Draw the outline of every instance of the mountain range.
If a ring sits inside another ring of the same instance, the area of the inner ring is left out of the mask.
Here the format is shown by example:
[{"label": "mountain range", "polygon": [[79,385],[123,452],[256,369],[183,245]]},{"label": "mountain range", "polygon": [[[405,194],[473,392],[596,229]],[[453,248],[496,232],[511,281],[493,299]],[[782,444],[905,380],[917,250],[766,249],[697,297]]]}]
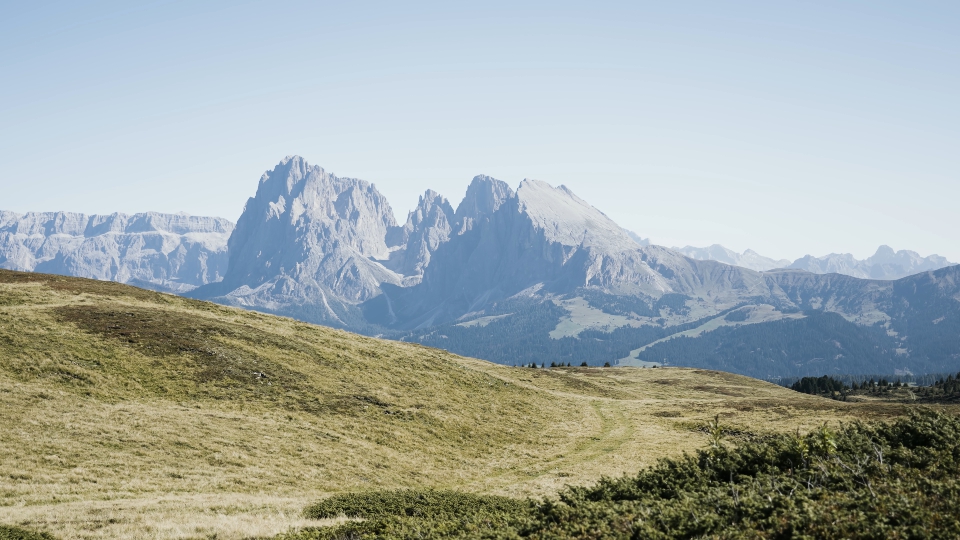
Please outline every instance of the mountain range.
[{"label": "mountain range", "polygon": [[222,279],[227,267],[227,241],[235,226],[230,221],[219,218],[157,213],[92,215],[65,212],[19,213],[0,211],[0,269],[41,272],[115,281],[167,292],[183,293],[202,285]]},{"label": "mountain range", "polygon": [[831,254],[820,257],[807,255],[792,262],[785,259],[777,260],[763,256],[749,249],[741,254],[720,245],[715,244],[708,247],[700,248],[689,246],[673,249],[688,257],[700,260],[712,260],[759,271],[764,271],[781,268],[800,269],[819,274],[836,273],[864,279],[894,280],[922,272],[940,269],[955,264],[936,254],[924,257],[913,251],[905,250],[895,251],[887,245],[880,246],[874,255],[860,261],[851,254]]},{"label": "mountain range", "polygon": [[[514,190],[505,182],[486,176],[475,176],[456,208],[440,194],[427,190],[401,226],[384,196],[367,181],[337,176],[292,155],[264,174],[226,243],[226,267],[184,277],[180,271],[157,271],[136,279],[190,296],[404,341],[414,341],[505,364],[550,363],[702,366],[762,377],[855,373],[955,371],[960,365],[960,266],[950,266],[891,281],[824,273],[838,267],[806,261],[807,267],[759,272],[733,263],[759,264],[763,258],[750,251],[736,259],[717,245],[703,253],[665,248],[626,230],[565,187],[527,178]],[[109,261],[159,260],[179,251],[120,249],[123,234],[145,234],[135,228],[111,238]],[[864,264],[894,272],[928,263],[882,249]],[[78,265],[39,267],[27,268],[73,274]],[[96,236],[86,228],[72,227],[73,239]],[[111,275],[93,275],[102,279],[128,279],[119,269]],[[36,227],[33,241],[13,245],[44,245]],[[186,246],[192,232],[181,232],[181,247]],[[209,244],[205,257],[210,260],[216,246]],[[124,239],[136,247],[146,240]],[[84,260],[98,261],[87,249]],[[4,254],[0,266],[15,260]],[[733,262],[709,260],[726,256]]]}]

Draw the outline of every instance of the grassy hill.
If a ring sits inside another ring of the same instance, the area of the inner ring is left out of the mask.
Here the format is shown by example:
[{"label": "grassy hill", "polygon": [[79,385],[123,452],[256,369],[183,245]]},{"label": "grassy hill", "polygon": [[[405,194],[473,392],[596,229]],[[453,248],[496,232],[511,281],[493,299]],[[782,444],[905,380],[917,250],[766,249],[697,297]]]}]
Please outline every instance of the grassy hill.
[{"label": "grassy hill", "polygon": [[802,394],[746,377],[688,369],[588,368],[538,369],[505,367],[414,344],[385,341],[299,322],[104,282],[0,270],[0,523],[51,532],[60,538],[166,538],[266,536],[316,522],[303,518],[304,507],[329,494],[372,489],[431,488],[514,496],[554,494],[567,484],[585,485],[605,476],[633,473],[661,458],[704,447],[709,439],[706,423],[718,413],[736,441],[768,433],[807,430],[825,421],[891,417],[902,413],[901,405],[844,403]]}]

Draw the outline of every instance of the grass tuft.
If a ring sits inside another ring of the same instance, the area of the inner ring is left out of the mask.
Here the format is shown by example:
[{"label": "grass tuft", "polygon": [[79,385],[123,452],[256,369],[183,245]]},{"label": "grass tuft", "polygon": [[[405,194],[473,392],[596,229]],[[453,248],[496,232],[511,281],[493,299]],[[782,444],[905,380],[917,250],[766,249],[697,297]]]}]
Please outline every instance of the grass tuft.
[{"label": "grass tuft", "polygon": [[54,536],[46,533],[30,531],[17,527],[2,525],[0,525],[0,540],[57,540]]}]

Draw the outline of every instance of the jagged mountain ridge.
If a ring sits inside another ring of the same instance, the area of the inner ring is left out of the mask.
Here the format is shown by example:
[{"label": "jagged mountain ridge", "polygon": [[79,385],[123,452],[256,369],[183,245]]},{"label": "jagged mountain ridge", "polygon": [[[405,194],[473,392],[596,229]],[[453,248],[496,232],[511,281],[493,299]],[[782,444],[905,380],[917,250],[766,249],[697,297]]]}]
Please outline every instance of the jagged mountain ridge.
[{"label": "jagged mountain ridge", "polygon": [[547,291],[562,291],[591,284],[599,286],[641,291],[657,296],[670,289],[670,285],[644,261],[639,245],[621,228],[606,216],[577,197],[566,187],[555,188],[537,180],[524,180],[515,193],[504,191],[499,182],[485,177],[476,177],[468,191],[484,192],[502,202],[488,207],[497,209],[473,218],[473,223],[436,251],[431,265],[426,268],[421,284],[408,288],[384,287],[384,297],[376,299],[364,306],[366,317],[381,324],[406,328],[431,325],[456,319],[539,284]]},{"label": "jagged mountain ridge", "polygon": [[[820,275],[796,269],[760,272],[711,260],[698,260],[650,242],[624,229],[565,187],[527,179],[514,191],[507,183],[482,175],[474,178],[457,209],[438,193],[427,190],[401,227],[384,197],[368,182],[334,175],[291,155],[261,177],[255,197],[250,198],[227,244],[229,263],[222,281],[204,285],[186,295],[392,338],[417,341],[468,355],[509,363],[565,358],[569,361],[641,363],[660,362],[649,355],[662,350],[671,337],[700,337],[731,324],[750,326],[751,331],[777,324],[802,332],[864,333],[855,328],[884,328],[865,332],[877,350],[895,350],[907,369],[955,361],[940,329],[950,330],[960,296],[946,284],[905,309],[891,292],[900,282],[865,280],[837,274]],[[839,317],[818,325],[799,323],[810,312],[832,313]],[[816,364],[784,354],[784,361],[798,367]],[[740,322],[727,324],[726,314],[748,312]],[[795,368],[775,363],[769,369],[796,374]],[[921,321],[933,306],[943,314]],[[947,279],[946,275],[932,274],[934,284]],[[897,327],[911,328],[905,338]],[[846,366],[841,356],[833,368]]]},{"label": "jagged mountain ridge", "polygon": [[155,213],[93,215],[65,212],[32,212],[24,214],[0,211],[0,269],[41,272],[116,281],[168,292],[182,293],[221,279],[227,268],[227,241],[234,227],[234,223],[221,218]]},{"label": "jagged mountain ridge", "polygon": [[389,232],[387,240],[390,246],[397,246],[385,264],[389,268],[403,275],[411,276],[410,284],[417,282],[430,261],[431,255],[442,244],[449,240],[454,225],[458,223],[454,210],[448,200],[433,190],[428,190],[420,197],[417,207],[409,213],[407,221],[399,230],[394,229]]},{"label": "jagged mountain ridge", "polygon": [[429,189],[401,227],[395,221],[389,204],[373,185],[358,179],[337,177],[297,156],[289,156],[261,177],[256,196],[249,200],[229,242],[230,263],[224,280],[189,293],[194,297],[294,316],[308,321],[361,330],[368,325],[358,305],[382,295],[383,288],[406,288],[419,284],[435,252],[452,238],[469,232],[515,194],[505,183],[485,176],[476,177],[455,212],[446,199]]},{"label": "jagged mountain ridge", "polygon": [[913,251],[907,250],[895,251],[887,245],[881,245],[874,255],[863,260],[858,260],[851,254],[832,254],[821,257],[806,256],[796,260],[788,267],[818,273],[838,273],[866,279],[892,280],[928,271],[936,270],[956,264],[936,254],[924,257]]},{"label": "jagged mountain ridge", "polygon": [[372,184],[358,179],[337,177],[317,166],[312,166],[299,156],[289,156],[261,177],[255,196],[249,199],[228,244],[229,266],[223,280],[192,291],[191,296],[210,299],[228,304],[286,314],[311,321],[347,327],[355,326],[357,322],[350,319],[351,305],[379,295],[381,284],[401,285],[404,277],[377,261],[389,260],[391,250],[386,241],[398,237],[400,232],[388,202]]},{"label": "jagged mountain ridge", "polygon": [[907,250],[895,251],[887,245],[880,246],[874,255],[860,261],[851,254],[831,254],[820,257],[807,255],[792,262],[786,259],[777,260],[763,256],[749,249],[740,254],[721,245],[715,244],[704,248],[690,246],[671,248],[688,257],[700,260],[711,260],[759,271],[764,271],[781,268],[799,269],[818,274],[836,273],[864,279],[894,280],[923,272],[939,269],[956,264],[936,254],[924,257],[913,251]]},{"label": "jagged mountain ridge", "polygon": [[717,244],[701,248],[688,246],[682,248],[674,247],[672,249],[688,257],[699,260],[711,260],[758,271],[764,271],[779,268],[787,268],[792,262],[785,259],[777,260],[763,256],[753,250],[747,249],[741,254]]},{"label": "jagged mountain ridge", "polygon": [[[395,223],[387,200],[368,182],[334,176],[296,156],[290,156],[261,178],[257,195],[249,201],[230,241],[230,266],[223,282],[202,288],[193,294],[229,303],[288,314],[314,321],[362,330],[364,325],[397,330],[420,329],[482,315],[497,303],[520,295],[545,301],[569,296],[586,287],[614,296],[636,297],[649,306],[635,323],[674,326],[710,316],[744,303],[765,302],[784,310],[819,309],[834,311],[851,320],[870,325],[887,317],[870,295],[878,285],[868,281],[852,281],[840,291],[830,288],[844,280],[804,273],[762,273],[709,260],[696,260],[663,247],[647,245],[566,188],[528,179],[515,192],[504,182],[482,175],[474,178],[457,210],[436,192],[427,191],[402,227]],[[667,317],[652,308],[666,294],[685,298],[683,309],[672,309]]]}]

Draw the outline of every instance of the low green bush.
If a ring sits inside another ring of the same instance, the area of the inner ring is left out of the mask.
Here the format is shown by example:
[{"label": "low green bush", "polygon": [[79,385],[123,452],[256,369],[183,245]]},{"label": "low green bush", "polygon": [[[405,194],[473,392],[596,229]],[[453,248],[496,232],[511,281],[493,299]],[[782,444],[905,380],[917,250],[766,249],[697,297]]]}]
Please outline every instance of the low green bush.
[{"label": "low green bush", "polygon": [[306,512],[307,517],[318,519],[340,517],[363,518],[363,521],[351,522],[337,527],[317,528],[286,536],[297,540],[367,538],[410,538],[433,539],[458,537],[477,538],[495,538],[499,531],[513,531],[523,526],[520,521],[532,511],[531,502],[504,497],[469,494],[453,491],[413,490],[392,491],[340,494],[324,500],[308,508]]},{"label": "low green bush", "polygon": [[650,539],[699,538],[728,539],[960,539],[960,418],[924,409],[891,424],[851,424],[833,430],[825,425],[809,434],[777,435],[732,447],[720,440],[695,454],[661,461],[636,475],[600,481],[591,487],[567,487],[557,498],[534,502],[443,492],[407,491],[344,495],[322,501],[309,509],[312,517],[352,516],[366,519],[334,527],[310,529],[288,536],[297,540],[347,538],[503,538],[565,539],[570,538]]},{"label": "low green bush", "polygon": [[57,540],[54,536],[46,533],[29,531],[21,528],[12,526],[0,525],[0,540]]},{"label": "low green bush", "polygon": [[311,519],[320,519],[344,516],[354,518],[375,518],[387,516],[400,516],[424,518],[436,518],[469,515],[479,513],[513,513],[525,511],[530,503],[506,497],[470,494],[454,491],[411,490],[386,491],[339,494],[323,500],[309,507],[304,514]]}]

